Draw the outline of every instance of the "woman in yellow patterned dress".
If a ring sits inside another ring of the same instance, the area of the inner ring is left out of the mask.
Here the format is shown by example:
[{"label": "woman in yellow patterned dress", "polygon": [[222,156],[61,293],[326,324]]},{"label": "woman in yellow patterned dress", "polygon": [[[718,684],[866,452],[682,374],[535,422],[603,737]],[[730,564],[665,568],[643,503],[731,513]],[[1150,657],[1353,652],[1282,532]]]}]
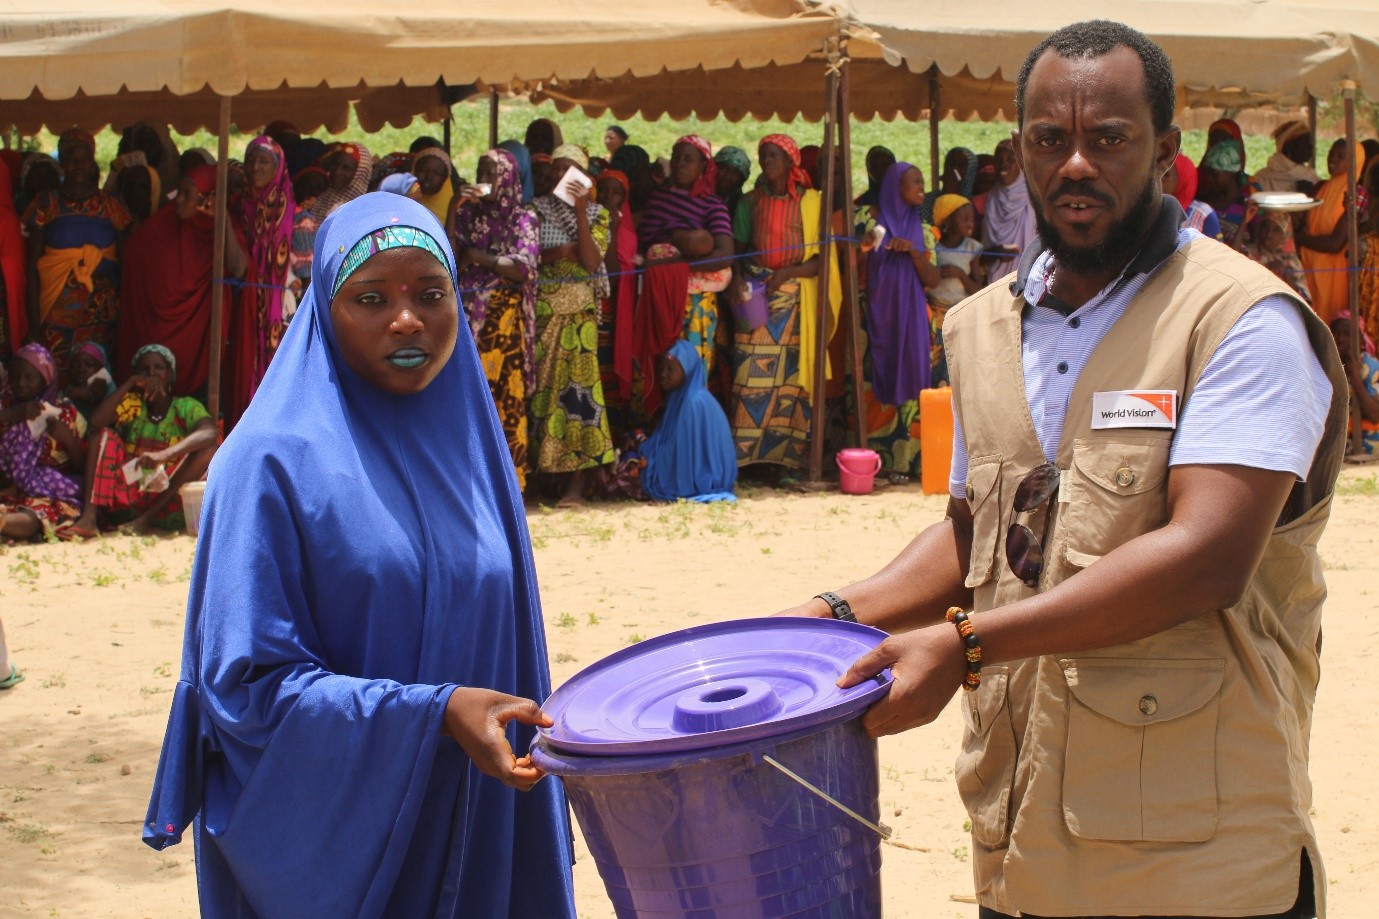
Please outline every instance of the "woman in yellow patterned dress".
[{"label": "woman in yellow patterned dress", "polygon": [[[531,208],[522,204],[522,186],[517,161],[507,150],[491,149],[480,158],[475,185],[464,186],[452,222],[451,235],[460,268],[458,287],[513,461],[519,485],[525,491],[529,436],[526,397],[535,380],[534,359],[535,298],[540,249],[537,216]],[[492,188],[486,196],[477,194],[483,184]]]},{"label": "woman in yellow patterned dress", "polygon": [[[559,507],[581,504],[585,472],[615,460],[598,359],[598,303],[609,291],[603,260],[610,238],[608,212],[584,194],[575,196],[573,206],[551,193],[533,201],[540,219],[541,261],[536,309],[535,384],[529,407],[532,465],[536,472],[565,476]],[[572,168],[587,171],[588,157],[580,148],[569,144],[557,147],[551,161],[557,178]]]}]

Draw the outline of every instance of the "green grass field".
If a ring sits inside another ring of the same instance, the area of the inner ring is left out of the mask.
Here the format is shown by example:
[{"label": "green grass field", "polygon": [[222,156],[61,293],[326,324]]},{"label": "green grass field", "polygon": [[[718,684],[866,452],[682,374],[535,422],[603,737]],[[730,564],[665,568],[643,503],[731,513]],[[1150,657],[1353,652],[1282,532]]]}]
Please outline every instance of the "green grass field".
[{"label": "green grass field", "polygon": [[[704,135],[714,146],[737,145],[754,157],[755,144],[764,134],[788,132],[801,146],[822,142],[822,124],[798,120],[791,124],[775,119],[760,122],[749,118],[736,123],[725,120],[672,122],[669,118],[652,121],[636,118],[620,122],[630,135],[630,142],[643,146],[653,156],[668,155],[675,138],[689,132]],[[927,122],[877,121],[853,124],[854,183],[864,182],[863,155],[870,146],[879,144],[891,148],[900,159],[916,164],[929,176],[929,130]],[[610,115],[596,121],[577,111],[561,115],[551,103],[536,106],[516,99],[500,105],[499,138],[523,137],[527,123],[538,117],[549,117],[561,126],[565,141],[581,144],[593,153],[602,151],[603,130],[615,120]],[[461,174],[471,177],[478,157],[487,146],[488,103],[463,102],[453,107],[452,151]],[[980,153],[990,153],[1001,139],[1009,136],[1012,126],[1009,122],[951,122],[940,124],[940,149],[962,146]],[[321,138],[361,142],[377,155],[407,149],[413,138],[426,134],[441,137],[441,126],[416,120],[409,128],[391,128],[367,135],[352,118],[351,129],[335,138],[318,131]],[[1274,146],[1268,137],[1246,136],[1248,163],[1263,165]],[[216,151],[216,138],[209,132],[201,131],[189,136],[173,135],[179,149],[199,146]],[[1184,132],[1183,151],[1196,163],[1204,151],[1205,131],[1195,130]],[[98,162],[107,163],[114,157],[119,136],[108,130],[98,136]],[[239,159],[252,135],[232,134],[230,145],[232,156]],[[36,139],[43,150],[55,149],[55,138],[46,131]]]}]

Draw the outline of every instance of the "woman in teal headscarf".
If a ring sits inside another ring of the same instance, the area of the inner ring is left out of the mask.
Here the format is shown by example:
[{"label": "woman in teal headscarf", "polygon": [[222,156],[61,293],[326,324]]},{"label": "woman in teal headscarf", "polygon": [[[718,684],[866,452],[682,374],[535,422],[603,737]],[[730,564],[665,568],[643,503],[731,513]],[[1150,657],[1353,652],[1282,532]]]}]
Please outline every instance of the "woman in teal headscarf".
[{"label": "woman in teal headscarf", "polygon": [[933,212],[935,203],[940,196],[946,194],[954,194],[970,199],[976,181],[978,169],[978,158],[974,152],[964,147],[956,147],[949,150],[944,159],[943,170],[939,178],[938,187],[927,192],[920,210],[921,216],[926,224],[934,225]]},{"label": "woman in teal headscarf", "polygon": [[1229,245],[1235,245],[1245,217],[1244,198],[1248,188],[1244,167],[1244,149],[1239,140],[1225,139],[1216,142],[1209,147],[1198,167],[1198,179],[1197,198],[1212,208],[1218,219],[1221,232],[1220,240]]},{"label": "woman in teal headscarf", "polygon": [[538,593],[521,497],[472,338],[460,330],[455,264],[440,223],[417,201],[375,192],[344,204],[325,220],[316,239],[312,285],[251,405],[211,468],[190,592],[182,668],[144,830],[144,841],[158,850],[177,843],[194,818],[202,916],[383,917],[462,916],[466,919],[573,919],[570,831],[562,789],[512,752],[527,750],[535,725],[549,724],[535,704],[550,692]]},{"label": "woman in teal headscarf", "polygon": [[745,184],[751,175],[751,161],[744,149],[734,146],[726,146],[719,149],[714,156],[714,161],[717,166],[716,192],[723,200],[730,215],[735,214],[737,206],[743,196]]}]

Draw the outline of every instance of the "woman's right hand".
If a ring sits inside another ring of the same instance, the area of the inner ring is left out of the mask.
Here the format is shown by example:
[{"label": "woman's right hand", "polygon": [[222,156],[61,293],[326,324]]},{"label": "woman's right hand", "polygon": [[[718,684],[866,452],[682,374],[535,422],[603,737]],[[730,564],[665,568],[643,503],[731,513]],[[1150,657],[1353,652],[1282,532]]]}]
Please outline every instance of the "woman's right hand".
[{"label": "woman's right hand", "polygon": [[515,720],[522,724],[546,728],[554,724],[535,702],[496,691],[473,687],[460,687],[453,691],[447,702],[442,731],[455,740],[483,774],[497,779],[507,786],[523,791],[530,791],[545,773],[533,764],[529,756],[516,757],[508,741],[505,730],[508,723]]},{"label": "woman's right hand", "polygon": [[138,377],[139,383],[139,387],[145,399],[149,401],[155,401],[163,395],[163,388],[160,382],[156,379],[152,377]]}]

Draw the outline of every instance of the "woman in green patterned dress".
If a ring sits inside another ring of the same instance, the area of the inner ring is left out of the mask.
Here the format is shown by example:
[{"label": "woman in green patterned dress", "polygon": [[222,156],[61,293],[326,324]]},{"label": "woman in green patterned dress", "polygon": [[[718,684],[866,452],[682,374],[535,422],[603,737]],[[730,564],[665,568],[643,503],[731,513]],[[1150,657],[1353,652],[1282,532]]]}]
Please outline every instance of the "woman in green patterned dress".
[{"label": "woman in green patterned dress", "polygon": [[[585,471],[612,463],[615,459],[597,355],[599,298],[608,295],[608,280],[602,263],[610,238],[608,211],[589,200],[587,193],[575,197],[573,207],[552,193],[539,197],[532,203],[540,218],[541,261],[536,308],[535,380],[529,408],[530,458],[535,472],[565,476],[559,507],[581,504]],[[561,145],[552,156],[555,177],[562,177],[571,168],[587,171],[588,155],[575,145]]]}]

